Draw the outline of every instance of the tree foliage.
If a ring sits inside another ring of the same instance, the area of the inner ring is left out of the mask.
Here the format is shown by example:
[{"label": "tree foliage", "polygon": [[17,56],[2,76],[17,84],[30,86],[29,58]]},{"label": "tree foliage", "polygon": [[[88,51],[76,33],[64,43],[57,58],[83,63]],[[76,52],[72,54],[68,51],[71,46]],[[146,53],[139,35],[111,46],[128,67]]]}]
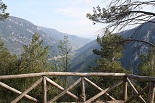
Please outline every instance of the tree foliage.
[{"label": "tree foliage", "polygon": [[36,33],[35,33],[32,38],[32,41],[30,45],[25,45],[23,46],[24,50],[24,51],[21,56],[21,61],[18,73],[28,73],[32,72],[33,73],[38,72],[42,72],[49,71],[50,69],[49,65],[47,61],[48,51],[48,46],[44,48],[42,45],[43,45],[43,40],[40,40],[40,36]]},{"label": "tree foliage", "polygon": [[[47,60],[48,52],[48,45],[47,47],[43,47],[42,44],[43,44],[43,40],[41,40],[39,35],[36,33],[35,33],[32,38],[32,40],[30,44],[28,45],[23,45],[24,51],[21,55],[21,57],[18,61],[17,66],[18,67],[11,71],[13,75],[14,74],[24,74],[31,73],[46,72],[51,70],[49,69],[52,69]],[[9,85],[16,88],[17,90],[24,91],[28,88],[35,82],[36,82],[38,78],[37,77],[35,78],[26,78],[14,79],[10,81],[9,80]],[[35,89],[30,92],[30,96],[31,95],[40,100],[43,99],[39,96],[42,96],[42,88],[41,86],[37,86]],[[11,95],[11,99],[14,98],[15,95],[12,92]],[[24,101],[25,100],[21,101],[24,102]]]},{"label": "tree foliage", "polygon": [[98,36],[97,39],[98,44],[101,46],[101,50],[94,49],[93,52],[98,55],[99,55],[103,58],[108,59],[110,61],[114,61],[114,60],[119,58],[122,57],[122,50],[124,50],[124,43],[126,43],[122,41],[125,39],[121,36],[116,35],[118,34],[111,34],[108,30],[105,35],[101,37]]},{"label": "tree foliage", "polygon": [[[95,23],[103,23],[109,25],[106,27],[110,30],[110,34],[111,33],[115,31],[118,32],[117,29],[121,30],[122,28],[134,26],[138,24],[143,24],[137,27],[138,28],[135,32],[136,34],[144,24],[149,22],[154,23],[155,23],[152,19],[154,18],[155,14],[154,12],[146,11],[146,9],[143,9],[149,6],[155,6],[155,1],[151,0],[144,0],[146,1],[138,0],[139,1],[133,0],[111,0],[110,4],[107,7],[103,8],[99,6],[93,8],[93,14],[88,13],[86,16]],[[140,75],[155,76],[154,68],[155,66],[155,57],[154,50],[155,45],[149,42],[150,41],[136,40],[131,37],[129,38],[123,38],[118,35],[106,34],[102,37],[98,37],[97,40],[98,44],[101,46],[101,50],[96,50],[95,48],[94,53],[101,56],[101,59],[97,60],[98,65],[94,68],[93,67],[93,71],[106,72],[127,72],[121,65],[119,61],[119,60],[122,56],[122,52],[125,48],[124,47],[125,44],[133,42],[137,42],[144,43],[144,45],[148,45],[152,47],[150,52],[148,54],[144,55],[139,66],[139,69]],[[96,83],[101,85],[99,86],[105,87],[109,84],[113,84],[115,80],[111,78],[92,78],[96,81]],[[117,89],[116,88],[113,94],[117,97],[121,95],[117,94],[117,90],[121,91],[121,87]],[[138,83],[136,84],[140,84],[140,88],[145,86],[144,84]]]},{"label": "tree foliage", "polygon": [[141,62],[138,67],[139,71],[139,75],[146,76],[155,76],[155,51],[154,53],[155,49],[153,46],[148,54],[145,54],[141,56],[141,59],[142,57]]},{"label": "tree foliage", "polygon": [[[144,76],[148,76],[155,77],[155,54],[154,50],[155,52],[155,47],[151,47],[150,52],[145,54],[141,55],[141,61],[139,65],[138,64],[139,75]],[[140,81],[138,83],[140,86],[140,88],[143,88],[149,83]],[[147,98],[147,93],[143,93],[146,95],[143,97],[147,99],[148,97]]]},{"label": "tree foliage", "polygon": [[[18,58],[14,55],[11,55],[9,51],[5,48],[4,47],[4,43],[2,42],[0,42],[0,75],[15,74],[24,74],[31,73],[44,72],[48,72],[53,69],[51,65],[48,62],[48,57],[47,59],[48,53],[48,46],[44,47],[43,46],[43,41],[37,33],[35,33],[32,38],[32,40],[30,44],[28,45],[23,45],[24,51],[21,55],[21,58],[16,59]],[[33,77],[35,78],[27,78],[11,79],[3,81],[1,81],[12,87],[20,91],[24,91],[28,88],[35,82],[40,78],[37,77]],[[0,97],[4,97],[2,98],[0,98],[0,103],[1,101],[4,103],[10,103],[13,99],[17,97],[19,95],[15,95],[15,93],[8,91],[10,90],[5,89],[0,86]],[[32,96],[42,101],[42,87],[43,86],[39,85],[29,93]],[[56,94],[58,91],[59,90],[55,89],[49,85],[47,85],[48,93],[49,97],[50,97]],[[51,78],[53,81],[57,81],[57,83],[61,84],[59,78],[55,77],[56,78],[51,77]],[[23,99],[19,102],[24,103],[31,102],[26,99]]]},{"label": "tree foliage", "polygon": [[71,57],[70,53],[71,53],[72,48],[69,42],[68,37],[69,36],[64,36],[64,39],[62,40],[60,40],[59,45],[58,47],[60,51],[59,52],[59,57],[60,55],[59,61],[60,59],[60,66],[59,64],[60,70],[65,71],[67,71],[69,69],[71,62],[71,58],[69,57]]},{"label": "tree foliage", "polygon": [[[104,9],[104,7],[102,8],[99,6],[95,8],[94,7],[93,14],[88,13],[87,16],[90,20],[94,21],[94,23],[103,23],[108,24],[107,28],[112,32],[117,28],[121,29],[127,26],[130,27],[129,25],[134,25],[134,26],[138,24],[142,24],[137,29],[134,34],[138,32],[143,25],[144,24],[148,22],[155,23],[153,20],[150,19],[154,18],[155,14],[154,12],[146,11],[145,11],[144,7],[153,6],[155,5],[155,1],[151,1],[147,0],[143,1],[137,0],[139,1],[131,0],[111,0],[110,4],[106,7]],[[150,47],[155,47],[155,45],[151,43],[148,41],[141,40],[137,39],[133,39],[132,36],[131,37],[123,39],[122,41],[120,38],[119,42],[115,42],[116,44],[114,45],[119,45],[119,43],[123,42],[123,44],[131,43],[135,42],[140,43],[143,45]],[[113,41],[114,40],[110,41],[113,42]]]},{"label": "tree foliage", "polygon": [[15,55],[11,55],[8,49],[4,47],[4,43],[0,38],[0,75],[5,75],[12,74],[12,72],[16,67],[17,69],[17,64],[16,66],[17,62],[17,56]]},{"label": "tree foliage", "polygon": [[[98,64],[95,68],[98,68],[96,69],[94,70],[97,71],[95,70],[102,72],[125,72],[125,69],[122,67],[120,62],[119,61],[119,60],[122,56],[122,51],[124,50],[124,46],[126,42],[121,42],[125,39],[123,37],[116,34],[112,34],[107,30],[104,36],[100,37],[98,35],[97,40],[97,41],[101,48],[100,49],[100,50],[95,49],[93,50],[94,54],[101,56],[101,57],[98,61],[97,59],[97,64]],[[98,69],[100,70],[96,70]]]},{"label": "tree foliage", "polygon": [[[32,36],[32,40],[30,44],[31,45],[25,45],[23,46],[24,50],[24,51],[21,55],[20,66],[19,64],[19,69],[16,74],[24,74],[22,73],[26,74],[29,73],[46,72],[51,70],[50,66],[47,61],[48,51],[48,46],[44,48],[42,45],[43,45],[43,40],[40,40],[40,36],[36,33]],[[38,79],[36,78],[32,78],[28,79],[22,79],[21,78],[22,82],[18,82],[20,81],[20,78],[16,85],[18,85],[19,88],[23,90],[22,91],[27,88]],[[37,95],[42,95],[40,94],[42,89],[41,87],[36,89],[32,92],[32,95],[39,96]],[[21,84],[18,84],[19,83]]]},{"label": "tree foliage", "polygon": [[143,11],[145,10],[142,8],[149,6],[153,6],[155,5],[155,1],[150,0],[145,1],[125,0],[111,0],[111,2],[106,8],[102,8],[99,6],[95,8],[94,7],[93,14],[88,13],[87,16],[90,20],[94,21],[94,23],[98,22],[101,23],[105,23],[109,24],[108,27],[109,28],[113,27],[113,29],[114,29],[118,27],[121,28],[119,29],[123,28],[128,25],[132,25],[141,24],[145,22],[155,22],[153,21],[148,21],[155,17],[155,13],[147,11]]},{"label": "tree foliage", "polygon": [[[4,43],[0,38],[0,75],[8,75],[13,74],[13,71],[17,70],[17,66],[18,62],[17,57],[16,55],[11,55],[8,49],[4,47]],[[11,93],[6,89],[5,89],[0,86],[0,97],[4,97],[2,98],[4,99],[0,98],[0,102],[7,103],[9,100],[9,96],[6,95],[7,93],[8,95]],[[9,84],[7,83],[11,83],[10,81],[12,80],[5,80],[4,83]]]},{"label": "tree foliage", "polygon": [[[100,49],[95,49],[93,50],[94,54],[98,55],[102,58],[99,58],[97,61],[97,66],[95,66],[92,70],[92,71],[97,72],[117,73],[127,73],[127,70],[124,68],[122,66],[119,60],[123,55],[122,54],[123,49],[124,51],[124,46],[126,42],[121,42],[125,40],[124,39],[122,36],[115,34],[111,34],[110,31],[107,30],[105,34],[101,37],[98,36],[97,39],[98,44],[100,45]],[[92,81],[95,81],[95,83],[104,89],[109,87],[111,85],[115,83],[121,79],[122,78],[118,78],[106,77],[100,78],[102,77],[94,77],[93,76]],[[110,94],[118,99],[121,97],[120,92],[122,92],[121,87],[119,87],[115,89],[115,93]],[[108,100],[108,98],[106,97],[102,97],[99,99],[104,100]],[[98,91],[94,91],[90,93],[89,94],[93,95]],[[89,87],[87,88],[91,88],[90,91],[93,88]]]},{"label": "tree foliage", "polygon": [[[60,49],[59,54],[60,58],[59,56],[59,67],[60,71],[62,71],[67,72],[71,64],[71,55],[70,55],[72,47],[70,45],[68,38],[69,37],[65,35],[63,40],[60,40],[60,42],[58,48]],[[67,81],[67,77],[64,77],[63,80],[63,86],[66,87],[67,87],[67,83],[68,85]]]},{"label": "tree foliage", "polygon": [[7,13],[5,12],[7,8],[7,4],[6,6],[2,1],[3,0],[0,0],[0,20],[3,20],[9,17],[9,13]]}]

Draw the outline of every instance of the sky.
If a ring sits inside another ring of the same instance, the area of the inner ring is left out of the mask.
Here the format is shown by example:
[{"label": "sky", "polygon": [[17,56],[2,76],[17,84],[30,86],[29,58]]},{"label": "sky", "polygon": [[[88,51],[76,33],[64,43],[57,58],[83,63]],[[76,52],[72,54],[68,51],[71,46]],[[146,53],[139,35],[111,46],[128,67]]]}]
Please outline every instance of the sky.
[{"label": "sky", "polygon": [[91,38],[95,39],[101,29],[104,28],[104,24],[99,24],[93,25],[93,22],[86,18],[86,14],[88,13],[92,13],[93,9],[93,7],[97,7],[98,5],[103,6],[104,6],[108,3],[104,2],[107,0],[2,0],[8,7],[6,11],[6,12],[10,13],[10,16],[13,16],[25,19],[31,22],[36,25],[55,29],[61,32],[70,34],[72,35],[76,35],[82,37]]}]

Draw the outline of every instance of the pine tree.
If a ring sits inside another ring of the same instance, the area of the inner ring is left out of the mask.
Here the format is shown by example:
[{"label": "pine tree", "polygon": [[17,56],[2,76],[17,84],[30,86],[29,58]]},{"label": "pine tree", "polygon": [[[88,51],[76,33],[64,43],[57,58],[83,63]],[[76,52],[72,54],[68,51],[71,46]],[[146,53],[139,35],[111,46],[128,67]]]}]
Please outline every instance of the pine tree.
[{"label": "pine tree", "polygon": [[[116,34],[112,34],[107,30],[105,34],[101,37],[98,36],[97,39],[97,41],[100,46],[100,50],[96,49],[93,50],[94,54],[99,55],[100,57],[97,61],[97,66],[96,66],[91,70],[94,72],[98,72],[115,73],[127,73],[127,71],[126,69],[122,67],[121,62],[120,64],[119,60],[122,56],[122,52],[125,48],[124,47],[125,44],[124,39],[123,37]],[[121,79],[122,78],[118,78],[106,77],[100,78],[102,77],[94,77],[93,76],[92,81],[95,81],[95,83],[104,89],[108,87]],[[122,91],[120,87],[119,87],[115,89],[115,93],[110,94],[112,95],[118,99],[120,99],[121,95],[120,95]],[[108,98],[106,97],[101,97],[100,99],[108,100]],[[94,91],[89,94],[96,94],[94,93],[98,91]]]},{"label": "pine tree", "polygon": [[[43,40],[41,40],[39,35],[36,33],[32,36],[32,40],[30,44],[31,45],[25,45],[23,46],[24,50],[24,51],[21,55],[21,59],[19,60],[18,71],[14,72],[14,74],[20,74],[35,73],[44,72],[48,72],[52,69],[47,60],[49,59],[47,59],[48,53],[48,46],[44,47],[43,46]],[[13,87],[16,87],[17,90],[23,91],[31,86],[38,78],[36,77],[34,78],[29,78],[13,79],[15,80],[11,82],[15,84],[13,84]],[[37,86],[35,89],[30,92],[31,95],[39,99],[40,101],[42,98],[42,88],[41,86]]]},{"label": "pine tree", "polygon": [[[60,49],[59,54],[60,55],[59,60],[59,65],[60,71],[62,71],[67,72],[71,64],[71,55],[70,55],[72,47],[70,45],[68,38],[68,36],[64,36],[64,39],[59,41],[61,42],[60,43],[58,47]],[[67,85],[67,77],[65,77],[63,81],[63,84],[65,88]]]},{"label": "pine tree", "polygon": [[139,75],[146,76],[155,76],[155,51],[154,53],[155,49],[153,46],[150,50],[151,51],[147,54],[142,55],[141,58],[141,62],[138,67],[139,71]]},{"label": "pine tree", "polygon": [[0,20],[3,20],[9,17],[9,13],[7,13],[5,12],[7,8],[7,4],[6,6],[2,1],[3,0],[0,0]]},{"label": "pine tree", "polygon": [[31,73],[40,72],[49,71],[50,69],[49,65],[47,61],[48,51],[48,46],[44,48],[42,45],[43,45],[43,40],[40,40],[40,36],[36,33],[35,33],[32,38],[32,41],[30,45],[28,46],[29,45],[24,45],[23,48],[24,48],[24,52],[21,56],[21,63],[19,69],[20,67],[19,72],[22,73],[28,73],[33,72]]},{"label": "pine tree", "polygon": [[[32,43],[31,41],[30,45],[23,45],[24,51],[21,55],[21,58],[17,59],[18,58],[14,55],[11,55],[7,49],[3,47],[4,43],[2,42],[0,42],[0,68],[1,66],[0,73],[1,73],[0,75],[15,74],[22,74],[33,73],[44,72],[48,72],[53,69],[51,65],[48,62],[48,57],[47,59],[48,53],[48,46],[44,47],[43,46],[43,40],[41,40],[39,35],[36,33],[35,33],[32,38]],[[35,77],[33,78],[26,78],[12,79],[3,81],[3,82],[12,87],[20,91],[24,91],[28,88],[41,77]],[[19,95],[15,95],[15,93],[11,92],[8,90],[1,87],[0,88],[0,97],[3,97],[2,99],[0,98],[0,102],[10,103],[11,101],[12,100],[18,96]],[[42,101],[42,87],[43,86],[39,85],[28,94],[36,98],[41,101]],[[55,95],[58,91],[52,88],[55,88],[50,86],[49,85],[48,92],[49,94],[47,95],[51,96]],[[24,103],[31,102],[26,99],[22,99],[20,102]],[[55,77],[54,80],[55,82],[56,80],[58,84],[60,82],[59,79],[59,78]],[[50,78],[53,79],[53,77]],[[4,94],[8,93],[7,94],[7,95]]]},{"label": "pine tree", "polygon": [[8,49],[4,47],[4,43],[0,38],[0,75],[4,75],[13,74],[14,69],[18,66],[16,64],[17,62],[17,56],[15,55],[11,55]]},{"label": "pine tree", "polygon": [[104,72],[125,72],[125,69],[122,67],[120,62],[119,61],[119,60],[122,56],[122,51],[124,50],[124,46],[126,42],[122,41],[125,39],[123,37],[116,34],[112,34],[107,30],[104,36],[100,37],[98,35],[97,40],[97,41],[101,48],[100,49],[100,50],[95,49],[94,48],[93,53],[100,56],[101,57],[98,61],[97,59],[97,63],[98,65],[94,68],[96,68],[95,71]]},{"label": "pine tree", "polygon": [[[0,38],[0,75],[7,75],[14,74],[14,73],[17,69],[17,62],[18,64],[17,56],[15,55],[11,55],[8,49],[4,47],[4,43]],[[0,98],[0,102],[6,103],[9,102],[9,98],[13,97],[11,96],[13,95],[9,93],[11,92],[7,90],[0,86],[0,97],[4,97],[2,98]],[[12,83],[13,85],[12,80],[8,79],[10,80],[1,80],[1,82],[3,82],[7,84],[12,85]]]},{"label": "pine tree", "polygon": [[[145,54],[141,55],[141,60],[138,66],[139,74],[139,75],[144,76],[151,76],[155,77],[155,54],[154,50],[155,52],[155,47],[151,47],[150,50],[150,52]],[[139,88],[144,88],[148,83],[149,82],[145,82],[139,81],[138,84],[139,84]],[[147,93],[144,93],[144,98],[146,98],[147,100],[148,96],[147,98]]]},{"label": "pine tree", "polygon": [[64,38],[62,41],[61,39],[58,47],[59,49],[60,60],[59,58],[60,64],[59,65],[62,71],[68,71],[69,67],[70,67],[71,61],[70,62],[71,58],[70,59],[71,55],[70,55],[72,47],[70,45],[68,38],[68,36],[64,36]]},{"label": "pine tree", "polygon": [[[142,24],[142,25],[146,22],[150,22],[154,23],[154,21],[150,19],[153,19],[155,15],[155,13],[150,10],[150,11],[145,9],[145,7],[152,7],[155,5],[155,1],[153,0],[108,0],[111,2],[106,7],[102,7],[98,6],[93,8],[93,14],[88,13],[87,16],[87,17],[95,23],[105,23],[109,25],[107,27],[112,31],[117,28],[119,30],[126,27],[127,26],[134,26],[138,24]],[[142,27],[141,25],[140,27]]]}]

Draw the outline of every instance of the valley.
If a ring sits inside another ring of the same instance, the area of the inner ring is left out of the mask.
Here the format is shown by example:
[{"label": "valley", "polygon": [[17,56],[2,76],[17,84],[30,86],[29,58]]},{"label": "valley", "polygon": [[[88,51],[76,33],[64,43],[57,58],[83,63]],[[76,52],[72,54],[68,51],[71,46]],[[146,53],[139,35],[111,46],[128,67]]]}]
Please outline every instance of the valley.
[{"label": "valley", "polygon": [[[14,17],[9,17],[9,18],[5,20],[5,22],[1,21],[0,24],[0,36],[3,41],[4,41],[5,47],[7,47],[12,54],[17,54],[19,57],[23,50],[22,46],[25,45],[29,45],[31,41],[32,35],[37,32],[44,41],[44,46],[48,46],[50,47],[49,52],[50,55],[48,60],[55,60],[59,58],[63,58],[61,56],[57,54],[59,50],[58,49],[59,41],[63,39],[65,35],[69,37],[68,38],[69,42],[72,47],[71,57],[72,59],[70,71],[78,71],[82,72],[91,71],[91,67],[95,66],[96,64],[96,59],[100,57],[93,54],[92,50],[95,49],[100,49],[99,45],[97,44],[96,40],[92,41],[89,39],[83,38],[73,35],[68,35],[70,34],[60,32],[54,29],[49,28],[45,27],[37,26],[26,20],[20,18]],[[134,43],[130,43],[124,48],[126,48],[123,52],[124,57],[120,59],[121,62],[123,67],[127,69],[133,68],[133,72],[135,73],[139,72],[136,70],[140,60],[140,55],[147,53],[149,49],[146,45],[142,46],[141,47],[142,43],[132,42]],[[133,38],[131,39],[136,39],[148,41],[152,43],[154,43],[155,37],[154,32],[155,24],[149,22],[144,25],[137,31],[136,31],[138,27],[125,31],[117,34],[121,35],[126,38],[131,37]]]}]

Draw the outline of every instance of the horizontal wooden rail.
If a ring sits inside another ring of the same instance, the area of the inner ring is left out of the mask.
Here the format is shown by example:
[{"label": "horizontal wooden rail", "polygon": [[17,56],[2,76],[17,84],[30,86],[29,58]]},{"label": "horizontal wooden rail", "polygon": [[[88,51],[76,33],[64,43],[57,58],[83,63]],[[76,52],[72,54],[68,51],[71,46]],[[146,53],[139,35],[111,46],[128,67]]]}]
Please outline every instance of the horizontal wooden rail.
[{"label": "horizontal wooden rail", "polygon": [[23,74],[9,75],[0,76],[0,80],[3,79],[19,78],[27,78],[32,77],[47,76],[86,76],[84,77],[89,76],[109,76],[118,77],[122,77],[126,75],[125,73],[108,73],[94,72],[85,73],[75,72],[43,72],[41,73],[35,73]]},{"label": "horizontal wooden rail", "polygon": [[128,78],[135,79],[141,81],[151,81],[155,82],[155,77],[144,76],[140,76],[131,74],[119,73],[109,73],[93,72],[86,73],[74,72],[43,72],[41,73],[34,73],[24,74],[8,75],[2,75],[0,76],[0,80],[4,79],[19,78],[26,78],[33,77],[48,76],[84,76],[82,77],[91,76],[98,76],[109,77],[107,76],[114,77],[120,77],[127,76]]},{"label": "horizontal wooden rail", "polygon": [[127,77],[133,79],[140,81],[151,81],[155,82],[155,77],[145,76],[141,76],[130,74],[126,74]]}]

